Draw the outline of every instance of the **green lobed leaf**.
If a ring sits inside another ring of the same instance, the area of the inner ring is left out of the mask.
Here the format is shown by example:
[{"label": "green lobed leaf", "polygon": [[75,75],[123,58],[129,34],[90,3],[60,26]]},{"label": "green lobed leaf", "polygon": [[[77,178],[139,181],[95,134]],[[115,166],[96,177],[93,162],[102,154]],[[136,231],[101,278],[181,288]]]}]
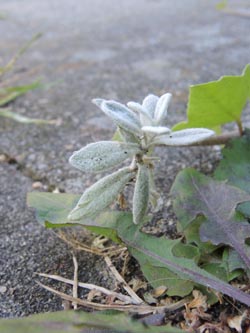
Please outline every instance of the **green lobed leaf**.
[{"label": "green lobed leaf", "polygon": [[237,252],[233,249],[226,247],[223,252],[223,254],[221,266],[226,269],[227,274],[234,274],[236,271],[236,273],[240,271],[246,270],[246,267],[244,263],[241,259]]},{"label": "green lobed leaf", "polygon": [[78,169],[85,172],[91,172],[96,173],[108,170],[113,167],[118,165],[128,158],[140,153],[141,149],[139,145],[132,143],[128,143],[113,141],[99,141],[101,142],[92,143],[73,153],[69,160],[70,164]]},{"label": "green lobed leaf", "polygon": [[[214,176],[217,180],[227,180],[229,184],[236,186],[250,194],[250,131],[249,129],[245,131],[245,135],[239,138],[231,140],[222,150],[222,155],[223,157],[215,171]],[[250,217],[250,203],[246,202],[239,205],[237,209],[239,211],[245,216]]]},{"label": "green lobed leaf", "polygon": [[[193,290],[194,284],[192,281],[181,277],[174,273],[168,268],[164,267],[155,266],[155,263],[153,261],[149,261],[147,256],[142,255],[139,261],[142,271],[144,275],[151,285],[155,288],[161,286],[166,286],[167,290],[167,294],[170,296],[180,296],[182,297],[187,295]],[[180,240],[176,240],[170,243],[169,241],[167,245],[171,245],[173,255],[177,257],[182,257],[192,259],[195,261],[199,256],[199,252],[198,248],[193,246],[183,244]]]},{"label": "green lobed leaf", "polygon": [[245,243],[245,239],[250,237],[250,225],[244,221],[236,221],[235,214],[235,210],[238,204],[246,201],[250,201],[250,195],[243,191],[235,187],[228,185],[224,182],[215,181],[211,178],[203,175],[193,169],[185,169],[178,174],[172,187],[171,192],[174,199],[174,209],[177,216],[182,222],[185,228],[199,215],[204,215],[207,219],[201,224],[200,231],[200,236],[202,241],[209,241],[216,245],[225,244],[230,246],[235,249],[245,263],[248,268],[250,268],[250,258],[249,260],[250,249]]},{"label": "green lobed leaf", "polygon": [[183,257],[178,257],[173,254],[173,248],[179,240],[170,240],[163,238],[157,238],[154,236],[145,234],[141,232],[136,225],[129,225],[125,223],[119,223],[119,228],[118,232],[119,236],[127,246],[130,252],[139,262],[142,266],[146,263],[151,265],[152,269],[156,271],[158,267],[167,268],[173,273],[177,275],[180,279],[184,279],[188,281],[192,281],[198,284],[203,285],[225,294],[245,304],[250,305],[250,296],[247,294],[237,289],[217,278],[211,274],[197,266],[194,260]]},{"label": "green lobed leaf", "polygon": [[134,319],[130,316],[124,313],[113,312],[93,313],[78,311],[61,311],[57,312],[33,315],[28,317],[11,319],[0,319],[0,331],[3,333],[14,333],[12,332],[21,333],[67,333],[98,333],[102,332],[109,333],[142,333],[146,332],[151,333],[182,333],[183,331],[177,328],[166,326],[158,327],[150,325],[146,325]]},{"label": "green lobed leaf", "polygon": [[[103,212],[96,220],[84,219],[78,221],[79,224],[91,230],[94,226],[96,232],[101,234],[104,229],[112,235],[116,235],[114,240],[119,242],[123,241],[128,247],[133,256],[140,262],[148,264],[155,270],[160,267],[159,276],[161,276],[161,268],[166,268],[178,276],[175,282],[180,281],[181,284],[183,280],[190,281],[209,287],[226,294],[249,306],[250,306],[250,296],[223,282],[198,267],[193,259],[179,257],[180,249],[176,252],[177,256],[174,255],[174,248],[179,241],[177,240],[169,240],[145,234],[139,231],[138,226],[132,223],[132,214],[125,212]],[[67,226],[67,221],[68,212],[80,197],[76,195],[33,192],[28,195],[28,205],[36,209],[37,218],[41,224],[46,222],[61,224],[64,222]]]},{"label": "green lobed leaf", "polygon": [[138,254],[137,253],[136,259],[139,261],[140,267],[144,276],[152,287],[156,288],[161,286],[165,286],[167,288],[167,292],[166,292],[168,296],[176,296],[183,297],[190,294],[194,287],[194,283],[190,280],[183,278],[172,272],[167,268],[158,266],[156,267],[153,262],[149,262],[147,258]]},{"label": "green lobed leaf", "polygon": [[201,267],[210,273],[221,279],[221,280],[228,281],[228,282],[242,275],[243,274],[243,270],[238,268],[239,267],[233,267],[231,264],[231,257],[230,259],[228,255],[225,254],[230,250],[231,251],[237,252],[227,247],[220,249],[211,255],[206,257],[204,261],[201,265]]},{"label": "green lobed leaf", "polygon": [[187,122],[182,122],[177,124],[173,127],[173,131],[188,128],[200,127],[213,128],[224,124],[228,122],[240,121],[242,112],[250,96],[250,65],[247,65],[241,76],[223,76],[218,81],[214,81],[202,84],[194,85],[190,87],[187,115],[188,119]]},{"label": "green lobed leaf", "polygon": [[212,243],[208,241],[206,242],[202,242],[200,238],[199,230],[202,223],[207,219],[203,216],[199,216],[193,220],[188,226],[187,228],[186,224],[186,220],[182,219],[179,220],[177,224],[177,228],[178,232],[180,232],[185,235],[185,238],[188,244],[194,244],[198,247],[200,251],[202,256],[206,256],[206,255],[211,253],[216,250],[219,247],[212,244]]}]

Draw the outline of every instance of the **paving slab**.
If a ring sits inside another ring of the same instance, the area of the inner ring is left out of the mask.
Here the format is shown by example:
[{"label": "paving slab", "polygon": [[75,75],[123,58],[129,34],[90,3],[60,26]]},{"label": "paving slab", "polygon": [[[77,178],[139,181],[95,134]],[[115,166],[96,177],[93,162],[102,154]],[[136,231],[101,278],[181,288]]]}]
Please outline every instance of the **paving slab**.
[{"label": "paving slab", "polygon": [[[72,272],[72,259],[69,249],[49,231],[41,228],[35,222],[34,214],[25,207],[25,196],[34,181],[40,181],[49,189],[58,188],[62,191],[80,193],[96,179],[92,175],[82,174],[68,165],[68,158],[72,152],[90,142],[111,137],[114,128],[107,118],[90,102],[94,97],[112,98],[125,103],[130,100],[140,101],[149,93],[161,94],[167,91],[174,93],[169,119],[170,125],[184,119],[189,85],[214,80],[225,74],[239,74],[249,61],[249,18],[241,16],[225,14],[214,9],[217,1],[193,0],[176,1],[172,0],[108,0],[104,2],[100,0],[69,1],[65,0],[26,0],[21,6],[18,0],[2,0],[1,11],[6,14],[6,20],[0,20],[1,43],[1,66],[28,40],[36,33],[41,32],[43,36],[19,61],[13,74],[5,78],[12,84],[28,83],[40,77],[45,83],[58,82],[51,89],[34,91],[10,104],[14,111],[33,117],[49,119],[61,119],[61,126],[29,126],[18,124],[8,119],[0,119],[0,153],[9,156],[16,164],[1,163],[1,235],[1,285],[8,288],[5,293],[0,294],[2,298],[0,316],[19,316],[37,312],[60,309],[61,301],[35,286],[33,272],[38,271],[55,272],[62,263],[64,272]],[[218,157],[218,152],[211,148],[188,148],[184,149],[157,149],[162,161],[157,167],[157,185],[167,194],[176,173],[185,166],[194,166],[206,172],[211,172],[214,162]],[[83,274],[91,274],[92,280],[99,280],[94,267],[99,264],[97,259],[82,255],[81,259],[84,267]],[[167,231],[172,222],[167,205],[156,218],[156,222],[163,233]],[[249,2],[245,0],[238,5],[249,9]]]},{"label": "paving slab", "polygon": [[[1,236],[0,249],[1,256],[0,261],[0,317],[24,316],[33,313],[52,311],[64,309],[62,302],[58,297],[54,297],[51,293],[44,290],[36,283],[36,280],[40,280],[35,273],[40,273],[57,274],[72,279],[74,271],[72,257],[72,248],[68,246],[52,230],[48,230],[36,223],[32,212],[28,211],[26,205],[26,193],[32,189],[32,183],[31,179],[25,176],[18,170],[16,165],[11,165],[7,164],[0,164],[1,183],[0,200]],[[85,282],[112,285],[112,281],[106,271],[106,267],[103,261],[98,257],[81,251],[76,254],[79,267],[79,279]],[[61,291],[65,290],[65,284],[59,287]],[[57,289],[58,285],[54,284]]]}]

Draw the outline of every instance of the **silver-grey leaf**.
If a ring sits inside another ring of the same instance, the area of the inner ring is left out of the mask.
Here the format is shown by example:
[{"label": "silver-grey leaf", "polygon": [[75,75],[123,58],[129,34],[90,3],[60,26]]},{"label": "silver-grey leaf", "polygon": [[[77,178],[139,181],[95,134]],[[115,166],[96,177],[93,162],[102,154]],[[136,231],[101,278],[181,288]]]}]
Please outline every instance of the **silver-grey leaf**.
[{"label": "silver-grey leaf", "polygon": [[143,126],[142,129],[142,131],[147,133],[159,135],[170,133],[171,131],[168,127],[162,126]]},{"label": "silver-grey leaf", "polygon": [[154,119],[158,125],[164,125],[164,123],[167,117],[167,113],[168,109],[172,96],[170,93],[165,93],[167,94],[162,95],[158,101],[155,110]]},{"label": "silver-grey leaf", "polygon": [[182,146],[192,144],[198,142],[200,142],[214,135],[214,131],[208,129],[202,128],[189,128],[191,129],[186,129],[178,131],[172,131],[170,134],[162,135],[157,136],[152,142],[151,145],[157,145],[176,146]]},{"label": "silver-grey leaf", "polygon": [[113,202],[114,202],[118,195],[123,189],[128,182],[135,176],[135,172],[130,169],[129,167],[125,167],[101,179],[90,187],[84,192],[75,208],[71,211],[68,217],[69,221],[77,221],[83,218],[92,218],[96,216]]},{"label": "silver-grey leaf", "polygon": [[149,201],[152,207],[152,212],[155,213],[162,209],[163,205],[163,200],[160,194],[157,190],[154,179],[153,169],[150,168],[149,171]]},{"label": "silver-grey leaf", "polygon": [[147,111],[148,113],[151,117],[152,119],[154,116],[154,114],[157,103],[159,99],[159,97],[155,95],[151,94],[150,94],[144,98],[142,105]]},{"label": "silver-grey leaf", "polygon": [[121,137],[123,141],[127,142],[128,143],[135,143],[139,144],[140,142],[140,138],[132,133],[128,131],[118,127],[118,130]]},{"label": "silver-grey leaf", "polygon": [[96,103],[106,115],[107,115],[114,121],[116,125],[130,132],[140,134],[141,132],[140,127],[140,121],[138,116],[132,111],[128,108],[122,104],[112,100],[103,100],[100,104],[100,100],[98,99],[98,103]]},{"label": "silver-grey leaf", "polygon": [[148,207],[149,197],[149,172],[148,167],[144,164],[139,164],[137,176],[136,181],[133,198],[133,222],[136,224],[140,223],[143,219],[146,213]]},{"label": "silver-grey leaf", "polygon": [[153,119],[146,109],[140,104],[135,102],[128,102],[127,104],[130,109],[138,113],[139,115],[141,126],[145,126],[148,125],[150,126],[154,124],[154,120]]},{"label": "silver-grey leaf", "polygon": [[92,143],[77,151],[73,153],[69,160],[70,164],[80,170],[86,172],[91,172],[96,173],[100,172],[105,171],[121,163],[128,158],[136,154],[141,152],[139,145],[134,143],[129,143],[114,141],[99,141],[101,142]]}]

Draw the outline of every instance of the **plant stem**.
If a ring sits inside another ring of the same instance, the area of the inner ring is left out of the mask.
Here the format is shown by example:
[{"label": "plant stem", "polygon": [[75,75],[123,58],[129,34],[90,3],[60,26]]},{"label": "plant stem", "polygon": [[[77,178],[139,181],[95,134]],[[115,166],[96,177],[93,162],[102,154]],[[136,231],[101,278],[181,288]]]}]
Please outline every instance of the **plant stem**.
[{"label": "plant stem", "polygon": [[243,128],[242,124],[241,119],[240,119],[236,121],[236,125],[237,124],[240,136],[242,136],[244,131],[243,132]]}]

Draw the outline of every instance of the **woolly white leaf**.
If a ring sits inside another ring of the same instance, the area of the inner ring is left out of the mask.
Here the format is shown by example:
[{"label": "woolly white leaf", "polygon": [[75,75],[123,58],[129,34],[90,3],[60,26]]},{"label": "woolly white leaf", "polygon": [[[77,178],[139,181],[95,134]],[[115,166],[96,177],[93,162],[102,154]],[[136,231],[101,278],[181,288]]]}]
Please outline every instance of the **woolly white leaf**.
[{"label": "woolly white leaf", "polygon": [[142,105],[136,102],[131,101],[127,103],[127,106],[132,110],[138,113],[145,113],[143,114],[147,113],[146,109],[144,109]]},{"label": "woolly white leaf", "polygon": [[127,142],[128,143],[138,143],[139,145],[140,141],[139,137],[138,137],[132,133],[119,127],[118,126],[118,130],[121,137],[123,141]]},{"label": "woolly white leaf", "polygon": [[90,187],[84,192],[75,208],[69,213],[68,219],[72,221],[76,221],[85,218],[93,217],[97,215],[106,208],[113,202],[114,202],[118,195],[123,189],[128,182],[134,177],[135,173],[129,167],[125,167],[101,179]]},{"label": "woolly white leaf", "polygon": [[93,100],[94,103],[100,107],[103,112],[107,115],[114,121],[116,125],[130,132],[135,133],[140,133],[140,124],[139,117],[133,112],[128,108],[122,104],[111,100],[103,100],[101,103],[99,98],[98,100]]},{"label": "woolly white leaf", "polygon": [[92,103],[93,103],[99,107],[100,107],[103,101],[104,101],[106,100],[99,98],[95,98],[97,99],[92,99]]},{"label": "woolly white leaf", "polygon": [[169,128],[161,126],[143,126],[142,129],[143,132],[146,132],[154,134],[166,134],[171,132],[171,130]]},{"label": "woolly white leaf", "polygon": [[152,207],[151,211],[154,213],[155,213],[161,210],[163,206],[163,200],[159,192],[157,192],[157,190],[154,179],[153,169],[149,169],[149,201]]},{"label": "woolly white leaf", "polygon": [[157,124],[163,124],[167,116],[168,107],[170,103],[172,96],[170,93],[166,93],[160,97],[158,101],[155,109],[154,118]]},{"label": "woolly white leaf", "polygon": [[140,223],[145,215],[147,210],[149,199],[149,171],[146,165],[144,164],[139,164],[139,168],[138,170],[133,199],[133,222],[136,224]]},{"label": "woolly white leaf", "polygon": [[109,141],[101,141],[99,142],[90,144],[86,146],[78,151],[74,152],[69,161],[71,165],[85,172],[100,172],[105,171],[119,164],[129,157],[130,157],[140,152],[140,148],[138,144]]},{"label": "woolly white leaf", "polygon": [[176,146],[180,146],[187,145],[202,141],[214,135],[214,131],[203,128],[193,128],[191,129],[187,129],[174,132],[172,132],[169,134],[158,136],[154,139],[151,145],[157,145]]},{"label": "woolly white leaf", "polygon": [[149,94],[149,95],[145,97],[142,104],[143,108],[147,110],[148,114],[152,117],[150,118],[154,118],[154,114],[157,103],[159,99],[159,97],[155,95],[151,94]]},{"label": "woolly white leaf", "polygon": [[128,102],[127,105],[130,109],[138,113],[139,113],[141,125],[153,125],[154,122],[152,117],[151,116],[143,106],[138,103],[134,102]]}]

